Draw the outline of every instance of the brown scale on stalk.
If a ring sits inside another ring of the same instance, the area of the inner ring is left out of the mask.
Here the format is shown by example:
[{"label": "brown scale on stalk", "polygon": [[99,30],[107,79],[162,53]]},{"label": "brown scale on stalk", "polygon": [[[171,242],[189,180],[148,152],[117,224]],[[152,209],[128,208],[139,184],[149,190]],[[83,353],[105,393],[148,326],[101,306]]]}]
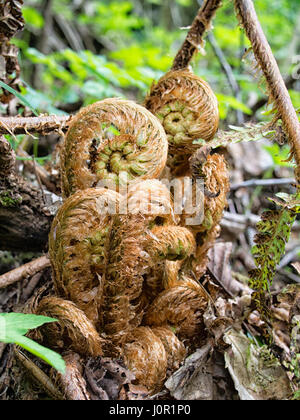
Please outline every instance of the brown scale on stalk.
[{"label": "brown scale on stalk", "polygon": [[[229,175],[226,161],[223,155],[218,153],[210,154],[209,148],[204,147],[195,152],[190,159],[190,169],[186,175],[192,178],[194,182],[191,190],[193,205],[195,209],[196,190],[198,187],[196,181],[202,179],[202,184],[198,190],[198,195],[201,194],[201,207],[198,214],[195,210],[191,213],[184,209],[181,218],[180,225],[188,227],[193,233],[195,237],[197,247],[196,252],[196,256],[193,262],[193,270],[196,278],[199,278],[205,273],[207,265],[208,259],[207,255],[208,251],[213,245],[220,233],[220,223],[224,210],[227,205],[227,194],[230,188],[229,183]],[[187,221],[191,218],[195,220],[198,215],[199,223],[187,226]],[[177,179],[184,185],[184,176]]]},{"label": "brown scale on stalk", "polygon": [[157,118],[143,107],[127,100],[112,98],[97,102],[82,109],[72,120],[66,135],[62,157],[62,186],[63,194],[67,197],[79,190],[84,190],[91,187],[104,186],[101,182],[111,185],[113,189],[126,181],[121,178],[126,173],[128,182],[133,182],[140,179],[158,178],[166,163],[168,147],[165,133]]},{"label": "brown scale on stalk", "polygon": [[215,95],[209,85],[203,80],[187,69],[180,70],[172,70],[162,77],[157,84],[153,85],[150,92],[145,101],[146,108],[159,118],[166,132],[169,145],[168,163],[174,173],[179,173],[188,167],[188,159],[194,152],[199,147],[199,143],[195,144],[195,140],[202,140],[205,142],[212,140],[218,128],[219,120],[218,102]]}]

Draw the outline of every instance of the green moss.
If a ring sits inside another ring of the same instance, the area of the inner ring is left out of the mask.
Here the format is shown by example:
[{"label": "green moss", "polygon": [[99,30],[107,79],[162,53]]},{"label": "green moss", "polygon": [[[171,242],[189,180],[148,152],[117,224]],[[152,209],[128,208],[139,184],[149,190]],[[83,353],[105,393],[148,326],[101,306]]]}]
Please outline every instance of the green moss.
[{"label": "green moss", "polygon": [[22,198],[21,196],[17,197],[14,197],[12,193],[8,190],[6,191],[4,191],[0,192],[0,205],[3,207],[15,207],[22,203]]}]

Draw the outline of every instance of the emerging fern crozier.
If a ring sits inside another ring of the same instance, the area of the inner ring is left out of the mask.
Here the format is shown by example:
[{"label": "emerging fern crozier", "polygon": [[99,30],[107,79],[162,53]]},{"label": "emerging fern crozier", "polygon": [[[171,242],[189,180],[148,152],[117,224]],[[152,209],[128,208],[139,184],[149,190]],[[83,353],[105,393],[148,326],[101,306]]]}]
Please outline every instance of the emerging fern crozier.
[{"label": "emerging fern crozier", "polygon": [[108,255],[109,236],[112,224],[112,215],[118,212],[120,195],[112,190],[91,188],[77,193],[68,198],[59,210],[52,224],[49,240],[49,254],[54,274],[54,284],[57,295],[73,302],[81,309],[97,327],[101,324],[102,313],[100,308],[103,296],[103,286]]},{"label": "emerging fern crozier", "polygon": [[153,85],[149,94],[145,101],[146,108],[159,118],[167,134],[167,138],[169,143],[169,152],[168,163],[174,170],[176,166],[182,166],[196,149],[200,146],[193,141],[201,139],[207,142],[213,138],[218,128],[219,120],[218,102],[210,86],[203,80],[188,70],[184,69],[169,72],[160,79],[157,84]]},{"label": "emerging fern crozier", "polygon": [[[62,158],[62,187],[64,196],[68,196],[79,190],[83,190],[88,188],[111,183],[113,189],[124,182],[150,178],[158,178],[166,163],[168,147],[165,133],[158,119],[143,107],[131,101],[111,98],[95,103],[84,108],[73,118],[66,136]],[[122,180],[123,173],[127,173],[127,180]]]},{"label": "emerging fern crozier", "polygon": [[167,374],[167,370],[173,371],[174,369],[178,368],[186,353],[184,345],[169,328],[159,327],[152,329],[148,327],[142,326],[136,329],[129,335],[127,343],[124,345],[123,354],[126,365],[135,373],[137,383],[146,386],[150,392],[160,391]]}]

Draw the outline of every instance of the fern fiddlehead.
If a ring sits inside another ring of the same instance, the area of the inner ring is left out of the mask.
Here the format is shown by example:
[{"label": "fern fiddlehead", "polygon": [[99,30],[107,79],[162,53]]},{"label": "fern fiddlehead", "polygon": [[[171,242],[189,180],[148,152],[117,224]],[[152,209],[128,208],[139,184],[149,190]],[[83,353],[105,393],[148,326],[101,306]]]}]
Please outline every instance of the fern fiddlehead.
[{"label": "fern fiddlehead", "polygon": [[122,184],[121,174],[126,173],[126,181],[133,182],[137,179],[158,178],[166,163],[168,147],[165,133],[159,121],[147,110],[131,101],[119,99],[106,99],[83,108],[73,119],[66,136],[62,156],[62,187],[64,195],[68,196],[79,190],[95,187],[102,182],[111,183],[113,187]]},{"label": "fern fiddlehead", "polygon": [[89,189],[77,192],[67,199],[59,210],[52,224],[49,240],[49,254],[53,269],[55,290],[57,295],[73,302],[82,310],[95,325],[101,324],[101,306],[103,295],[103,285],[108,255],[108,246],[109,236],[112,224],[112,215],[117,212],[120,200],[120,195],[112,190],[103,189]]},{"label": "fern fiddlehead", "polygon": [[199,146],[193,141],[201,139],[207,142],[212,140],[218,128],[219,119],[218,102],[210,86],[203,80],[188,70],[184,69],[169,72],[158,81],[158,83],[153,85],[150,92],[145,101],[146,108],[159,118],[167,134],[167,138],[169,143],[169,153],[168,162],[171,167],[177,171],[176,166],[183,166],[187,164],[187,160]]},{"label": "fern fiddlehead", "polygon": [[153,393],[160,390],[166,377],[167,369],[174,370],[182,361],[186,353],[184,345],[169,328],[161,327],[153,328],[142,326],[135,329],[131,334],[124,346],[123,353],[124,359],[126,364],[135,374],[137,382],[143,384]]}]

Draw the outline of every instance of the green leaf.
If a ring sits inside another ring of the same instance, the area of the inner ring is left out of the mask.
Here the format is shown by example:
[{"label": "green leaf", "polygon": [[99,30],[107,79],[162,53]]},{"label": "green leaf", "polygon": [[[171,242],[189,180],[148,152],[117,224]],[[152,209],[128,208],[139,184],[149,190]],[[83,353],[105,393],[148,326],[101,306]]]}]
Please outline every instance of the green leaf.
[{"label": "green leaf", "polygon": [[289,160],[290,152],[290,148],[288,145],[280,146],[279,144],[275,143],[269,146],[265,145],[263,147],[270,155],[273,159],[274,165],[284,167],[293,167],[293,163]]},{"label": "green leaf", "polygon": [[16,96],[23,104],[24,105],[28,107],[37,117],[38,115],[37,111],[31,106],[31,105],[23,95],[18,92],[14,89],[9,86],[5,83],[0,80],[0,86]]},{"label": "green leaf", "polygon": [[61,373],[64,374],[65,372],[65,364],[64,360],[61,355],[47,348],[24,336],[20,335],[20,336],[15,337],[14,343],[22,347],[36,356],[40,358],[52,366]]},{"label": "green leaf", "polygon": [[36,328],[47,323],[56,322],[56,319],[39,315],[18,313],[0,313],[0,342],[11,343],[17,344],[48,363],[63,374],[65,370],[65,363],[62,357],[57,353],[47,348],[24,336],[30,329]]},{"label": "green leaf", "polygon": [[[27,333],[31,329],[36,328],[46,323],[57,321],[56,319],[43,316],[39,315],[18,313],[0,313],[0,341],[6,338],[5,331],[9,333],[11,337],[14,333],[23,335]],[[5,325],[5,330],[3,329]]]}]

